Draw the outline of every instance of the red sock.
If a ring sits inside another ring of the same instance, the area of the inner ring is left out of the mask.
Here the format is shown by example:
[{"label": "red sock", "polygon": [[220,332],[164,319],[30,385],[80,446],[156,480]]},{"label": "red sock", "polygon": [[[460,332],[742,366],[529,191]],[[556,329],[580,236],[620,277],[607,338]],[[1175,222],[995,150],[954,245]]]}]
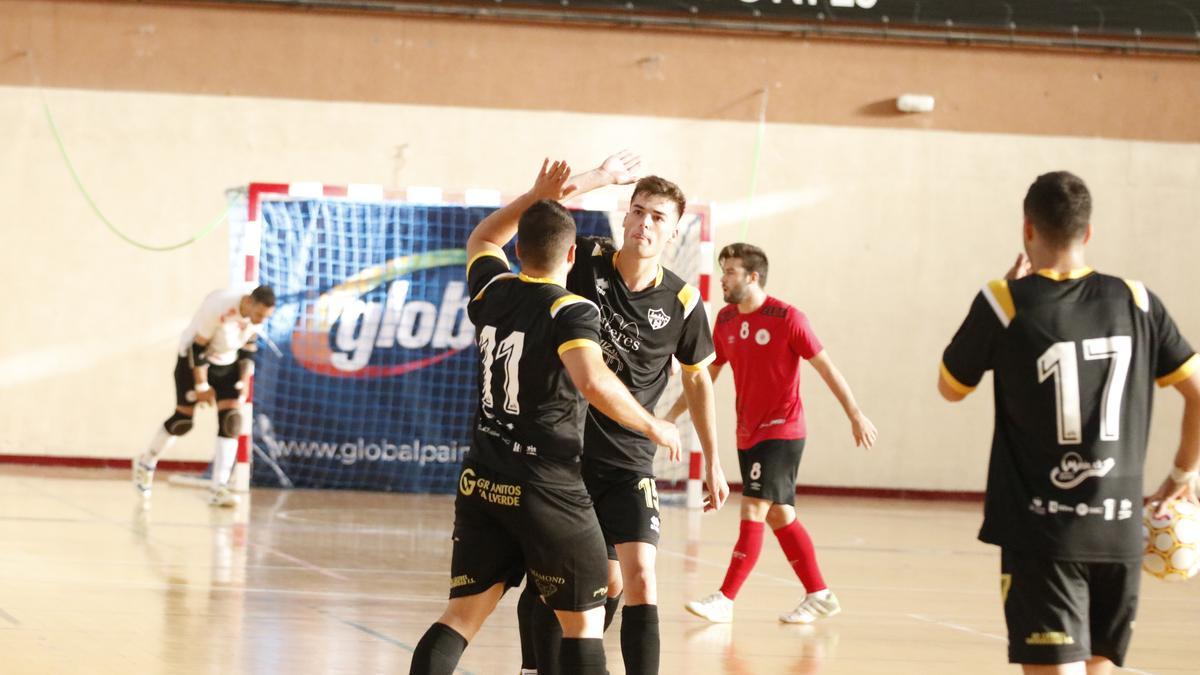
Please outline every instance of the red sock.
[{"label": "red sock", "polygon": [[827,588],[818,566],[811,538],[798,520],[793,520],[790,524],[774,531],[789,563],[804,586],[807,593],[813,593]]},{"label": "red sock", "polygon": [[727,598],[733,600],[756,564],[762,548],[764,523],[755,521],[742,520],[740,524],[740,531],[725,578],[720,590]]}]

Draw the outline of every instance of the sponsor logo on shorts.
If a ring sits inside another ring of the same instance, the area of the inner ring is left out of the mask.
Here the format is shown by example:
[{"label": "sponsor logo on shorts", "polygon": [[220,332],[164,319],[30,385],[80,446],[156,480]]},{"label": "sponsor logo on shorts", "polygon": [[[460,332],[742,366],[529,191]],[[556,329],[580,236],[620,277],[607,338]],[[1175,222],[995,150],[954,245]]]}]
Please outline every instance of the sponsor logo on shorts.
[{"label": "sponsor logo on shorts", "polygon": [[[559,576],[547,575],[532,569],[528,571],[533,578],[540,594],[544,597],[550,597],[557,593],[566,582],[565,578]],[[607,587],[605,587],[603,592],[607,592]]]},{"label": "sponsor logo on shorts", "polygon": [[502,506],[513,507],[519,506],[522,489],[522,485],[494,482],[486,478],[476,478],[473,469],[465,469],[460,479],[460,490],[464,496],[469,496],[478,491],[478,497],[484,501]]},{"label": "sponsor logo on shorts", "polygon": [[1091,462],[1085,461],[1078,453],[1068,452],[1060,459],[1060,465],[1052,469],[1050,473],[1051,482],[1057,487],[1064,489],[1072,489],[1092,477],[1101,478],[1108,474],[1115,466],[1115,458],[1108,458]]},{"label": "sponsor logo on shorts", "polygon": [[475,473],[472,469],[468,468],[463,470],[459,482],[459,491],[465,496],[470,496],[474,492],[476,485]]},{"label": "sponsor logo on shorts", "polygon": [[593,591],[592,596],[593,598],[606,596],[608,591],[608,586],[603,586]]},{"label": "sponsor logo on shorts", "polygon": [[1025,640],[1025,644],[1033,646],[1057,646],[1074,645],[1075,641],[1073,637],[1063,632],[1053,631],[1037,632],[1030,634]]},{"label": "sponsor logo on shorts", "polygon": [[658,516],[651,516],[650,521],[650,528],[657,533],[660,532],[660,520]]},{"label": "sponsor logo on shorts", "polygon": [[474,579],[468,575],[465,574],[452,577],[451,580],[450,588],[453,589],[475,583]]}]

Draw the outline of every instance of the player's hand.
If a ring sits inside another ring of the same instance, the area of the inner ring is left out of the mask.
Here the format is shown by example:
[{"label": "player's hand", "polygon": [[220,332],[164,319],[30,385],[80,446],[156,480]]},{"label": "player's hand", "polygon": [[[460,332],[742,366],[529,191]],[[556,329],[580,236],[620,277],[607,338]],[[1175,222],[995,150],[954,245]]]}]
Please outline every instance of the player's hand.
[{"label": "player's hand", "polygon": [[1158,518],[1166,515],[1166,506],[1169,501],[1178,499],[1191,502],[1195,505],[1200,506],[1195,487],[1195,481],[1186,481],[1182,483],[1176,483],[1168,476],[1156,491],[1144,500],[1147,503],[1155,506],[1154,517]]},{"label": "player's hand", "polygon": [[556,161],[552,163],[548,158],[543,160],[543,164],[534,184],[528,194],[537,200],[551,200],[558,201],[563,199],[576,190],[574,186],[565,185],[570,177],[570,168],[565,161]]},{"label": "player's hand", "polygon": [[706,494],[704,498],[704,511],[715,511],[720,509],[728,498],[730,490],[721,466],[718,464],[714,466],[710,465],[706,467],[705,482]]},{"label": "player's hand", "polygon": [[877,437],[877,429],[869,419],[860,412],[851,419],[852,429],[852,433],[854,437],[856,446],[862,447],[867,450],[871,449],[874,444]]},{"label": "player's hand", "polygon": [[669,459],[673,462],[677,462],[682,458],[680,436],[678,428],[672,423],[655,418],[652,423],[648,437],[659,445],[667,449]]},{"label": "player's hand", "polygon": [[1017,258],[1012,266],[1004,276],[1005,280],[1017,280],[1030,274],[1032,270],[1031,262],[1024,252],[1018,254]]},{"label": "player's hand", "polygon": [[216,391],[210,388],[205,390],[194,390],[197,407],[205,407],[206,405],[215,404],[216,398]]},{"label": "player's hand", "polygon": [[642,178],[641,163],[641,157],[632,151],[622,150],[604,160],[598,170],[607,175],[615,185],[623,185],[633,183]]}]

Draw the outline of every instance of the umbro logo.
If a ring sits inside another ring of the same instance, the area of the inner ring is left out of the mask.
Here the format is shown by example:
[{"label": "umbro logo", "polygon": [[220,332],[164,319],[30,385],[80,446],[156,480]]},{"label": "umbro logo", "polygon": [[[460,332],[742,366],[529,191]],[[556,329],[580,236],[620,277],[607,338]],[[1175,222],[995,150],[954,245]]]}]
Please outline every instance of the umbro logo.
[{"label": "umbro logo", "polygon": [[648,310],[647,315],[652,328],[652,329],[657,330],[666,326],[672,318],[660,308],[653,308]]}]

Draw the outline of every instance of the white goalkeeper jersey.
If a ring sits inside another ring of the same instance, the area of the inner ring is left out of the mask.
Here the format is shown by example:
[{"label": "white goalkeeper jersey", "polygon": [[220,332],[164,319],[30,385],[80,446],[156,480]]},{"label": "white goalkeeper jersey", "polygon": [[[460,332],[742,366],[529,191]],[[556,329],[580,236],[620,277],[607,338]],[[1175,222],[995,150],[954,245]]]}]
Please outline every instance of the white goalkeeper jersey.
[{"label": "white goalkeeper jersey", "polygon": [[205,355],[209,363],[216,365],[229,365],[237,360],[237,351],[257,335],[257,328],[248,317],[241,316],[239,306],[244,293],[233,290],[225,289],[212,292],[207,296],[191,322],[181,335],[178,351],[180,357],[187,357],[197,336],[208,341]]}]

